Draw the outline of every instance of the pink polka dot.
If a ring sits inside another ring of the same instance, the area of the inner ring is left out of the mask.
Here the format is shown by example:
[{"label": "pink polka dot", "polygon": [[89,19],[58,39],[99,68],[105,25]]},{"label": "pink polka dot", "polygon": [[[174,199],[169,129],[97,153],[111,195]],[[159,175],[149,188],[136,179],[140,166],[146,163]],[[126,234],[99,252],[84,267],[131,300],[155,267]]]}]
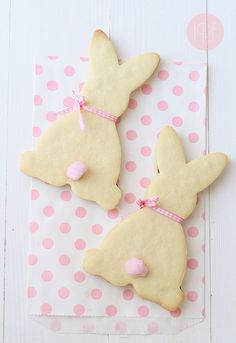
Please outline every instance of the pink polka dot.
[{"label": "pink polka dot", "polygon": [[198,298],[198,293],[195,291],[189,291],[187,294],[187,299],[192,302],[195,302]]},{"label": "pink polka dot", "polygon": [[60,298],[65,299],[69,297],[70,293],[69,289],[64,287],[65,288],[60,288],[58,291],[58,295]]},{"label": "pink polka dot", "polygon": [[54,208],[51,206],[46,206],[45,208],[44,206],[43,212],[45,216],[49,217],[53,215],[54,213]]},{"label": "pink polka dot", "polygon": [[139,316],[144,317],[148,316],[149,312],[149,310],[147,306],[141,306],[138,308],[138,312]]},{"label": "pink polka dot", "polygon": [[200,75],[198,71],[191,71],[189,74],[189,79],[193,81],[197,81],[199,79]]},{"label": "pink polka dot", "polygon": [[172,118],[172,124],[177,127],[178,127],[182,126],[183,122],[183,119],[181,117],[177,116],[176,116]]},{"label": "pink polka dot", "polygon": [[149,322],[148,325],[147,330],[149,334],[154,334],[158,332],[159,328],[158,324],[155,322]]},{"label": "pink polka dot", "polygon": [[191,112],[195,112],[199,111],[199,109],[200,107],[198,102],[194,101],[190,102],[188,107]]},{"label": "pink polka dot", "polygon": [[73,76],[75,74],[75,70],[71,65],[70,67],[69,65],[65,67],[64,70],[64,74],[69,77]]},{"label": "pink polka dot", "polygon": [[42,74],[43,72],[43,66],[39,64],[36,64],[35,67],[35,74],[38,75]]},{"label": "pink polka dot", "polygon": [[29,265],[33,265],[37,264],[38,260],[38,257],[36,255],[32,254],[31,253],[28,257],[28,261]]},{"label": "pink polka dot", "polygon": [[140,151],[142,155],[146,157],[151,155],[152,151],[150,147],[146,146],[145,146],[143,147],[142,147]]},{"label": "pink polka dot", "polygon": [[128,289],[124,289],[123,293],[123,297],[124,299],[129,301],[130,300],[134,297],[133,291],[131,289],[127,288]]},{"label": "pink polka dot", "polygon": [[198,228],[196,227],[189,227],[187,231],[189,237],[197,237],[199,232]]},{"label": "pink polka dot", "polygon": [[50,314],[52,310],[52,306],[50,304],[46,303],[45,303],[43,304],[42,304],[40,308],[41,312],[42,315],[46,315]]},{"label": "pink polka dot", "polygon": [[53,276],[52,272],[50,271],[46,271],[48,270],[44,271],[41,275],[41,279],[42,277],[43,281],[48,282],[52,280]]},{"label": "pink polka dot", "polygon": [[177,85],[173,87],[172,91],[175,96],[181,96],[183,93],[183,88],[180,86]]},{"label": "pink polka dot", "polygon": [[197,143],[199,139],[199,137],[197,133],[195,132],[191,132],[188,136],[188,140],[192,143]]},{"label": "pink polka dot", "polygon": [[125,322],[119,321],[120,322],[116,322],[115,327],[115,331],[120,334],[124,334],[126,332],[127,328],[127,324]]},{"label": "pink polka dot", "polygon": [[87,322],[83,324],[83,332],[89,334],[87,333],[92,333],[94,329],[94,324],[91,322]]},{"label": "pink polka dot", "polygon": [[196,259],[192,258],[193,259],[189,259],[187,263],[188,268],[192,269],[196,269],[198,266],[198,261]]},{"label": "pink polka dot", "polygon": [[45,238],[44,240],[43,238],[42,245],[45,249],[50,249],[54,246],[54,242],[53,239],[49,238]]},{"label": "pink polka dot", "polygon": [[150,125],[152,123],[152,119],[149,115],[145,115],[141,117],[141,123],[146,126]]},{"label": "pink polka dot", "polygon": [[74,244],[76,249],[79,250],[83,250],[86,246],[86,242],[82,239],[77,239],[79,240],[76,240]]},{"label": "pink polka dot", "polygon": [[117,310],[116,306],[112,305],[108,305],[105,310],[106,314],[109,316],[115,316],[117,314]]},{"label": "pink polka dot", "polygon": [[65,99],[64,97],[63,103],[65,107],[72,107],[74,103],[74,101],[72,97],[66,97]]},{"label": "pink polka dot", "polygon": [[102,296],[102,291],[99,289],[97,288],[95,288],[91,290],[90,294],[93,299],[96,300],[100,299]]},{"label": "pink polka dot", "polygon": [[35,287],[28,287],[27,292],[28,299],[29,298],[33,298],[37,295],[37,291]]},{"label": "pink polka dot", "polygon": [[34,98],[34,102],[35,106],[38,106],[42,104],[43,100],[41,96],[37,95],[35,95]]},{"label": "pink polka dot", "polygon": [[76,304],[73,309],[74,313],[79,316],[83,315],[85,311],[85,309],[83,305],[81,304]]},{"label": "pink polka dot", "polygon": [[60,195],[61,199],[64,201],[69,201],[70,200],[72,196],[70,191],[62,191]]},{"label": "pink polka dot", "polygon": [[74,280],[79,283],[82,283],[85,279],[85,273],[83,272],[76,272],[74,275]]},{"label": "pink polka dot", "polygon": [[56,81],[52,80],[51,80],[47,82],[47,86],[48,90],[53,91],[57,90],[58,88],[58,83]]},{"label": "pink polka dot", "polygon": [[92,232],[97,235],[101,234],[103,231],[103,227],[99,224],[94,224],[92,227]]},{"label": "pink polka dot", "polygon": [[136,201],[136,196],[132,193],[126,193],[124,197],[125,202],[129,204],[134,203],[135,199]]},{"label": "pink polka dot", "polygon": [[136,139],[137,138],[137,134],[136,131],[132,130],[130,130],[126,132],[126,135],[127,139],[132,140],[132,141]]},{"label": "pink polka dot", "polygon": [[151,182],[151,180],[149,178],[145,177],[143,177],[140,181],[140,183],[141,187],[145,188],[149,187],[149,186]]},{"label": "pink polka dot", "polygon": [[58,58],[58,56],[48,56],[48,59],[53,60],[59,59]]},{"label": "pink polka dot", "polygon": [[131,98],[129,101],[128,108],[131,109],[135,109],[137,106],[137,101],[136,100]]},{"label": "pink polka dot", "polygon": [[46,115],[46,119],[50,122],[53,122],[57,120],[57,114],[52,112],[48,112]]},{"label": "pink polka dot", "polygon": [[40,136],[42,132],[40,127],[33,127],[33,137],[39,137]]},{"label": "pink polka dot", "polygon": [[174,61],[174,64],[179,66],[183,64],[183,61]]},{"label": "pink polka dot", "polygon": [[61,255],[59,258],[59,263],[64,266],[66,266],[70,264],[70,257],[67,255]]},{"label": "pink polka dot", "polygon": [[147,84],[143,84],[145,85],[142,85],[141,90],[143,94],[147,95],[151,93],[152,92],[152,88],[151,85]]},{"label": "pink polka dot", "polygon": [[52,321],[50,325],[50,329],[55,332],[57,332],[61,330],[61,324],[60,320],[56,319]]},{"label": "pink polka dot", "polygon": [[117,218],[119,213],[117,209],[112,209],[114,210],[109,210],[107,213],[109,218],[112,219],[113,219]]},{"label": "pink polka dot", "polygon": [[30,232],[34,233],[34,232],[38,231],[39,227],[38,223],[34,222],[30,222],[29,224],[29,228]]},{"label": "pink polka dot", "polygon": [[89,60],[90,59],[86,56],[81,56],[80,59],[82,62],[88,62]]},{"label": "pink polka dot", "polygon": [[169,75],[168,71],[163,69],[164,70],[160,70],[158,73],[158,77],[160,80],[164,80],[168,79]]},{"label": "pink polka dot", "polygon": [[161,111],[166,111],[168,108],[168,103],[165,101],[159,101],[157,104],[158,109]]},{"label": "pink polka dot", "polygon": [[133,161],[128,161],[127,163],[126,161],[125,168],[126,170],[130,172],[132,172],[136,170],[136,163]]},{"label": "pink polka dot", "polygon": [[39,198],[39,194],[38,190],[34,189],[32,189],[31,192],[31,200],[37,200]]},{"label": "pink polka dot", "polygon": [[80,218],[84,218],[85,217],[87,213],[86,209],[82,207],[78,207],[75,212],[76,216]]},{"label": "pink polka dot", "polygon": [[61,232],[66,234],[66,233],[70,232],[71,228],[70,224],[68,223],[61,223],[59,228]]},{"label": "pink polka dot", "polygon": [[170,311],[171,316],[175,318],[179,317],[181,314],[181,309],[179,308],[174,311]]}]

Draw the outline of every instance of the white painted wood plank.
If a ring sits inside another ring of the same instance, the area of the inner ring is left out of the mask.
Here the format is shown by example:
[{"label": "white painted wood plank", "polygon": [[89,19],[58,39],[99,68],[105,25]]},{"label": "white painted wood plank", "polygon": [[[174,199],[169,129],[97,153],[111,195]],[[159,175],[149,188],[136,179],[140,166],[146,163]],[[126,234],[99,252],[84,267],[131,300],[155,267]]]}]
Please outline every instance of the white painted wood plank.
[{"label": "white painted wood plank", "polygon": [[27,258],[28,230],[27,226],[28,214],[28,203],[30,179],[20,174],[18,170],[18,160],[21,152],[31,145],[31,132],[33,104],[33,63],[35,54],[41,55],[62,53],[70,55],[77,52],[77,46],[84,46],[85,51],[87,52],[90,35],[95,28],[99,27],[105,30],[107,29],[107,11],[106,1],[95,2],[91,0],[84,2],[72,1],[45,1],[11,0],[11,7],[10,65],[9,111],[8,120],[9,133],[8,137],[7,194],[7,233],[6,276],[5,337],[4,343],[61,342],[67,341],[72,343],[77,341],[107,343],[108,336],[93,336],[65,335],[52,332],[37,323],[30,320],[27,315],[26,290],[27,269],[26,265]]},{"label": "white painted wood plank", "polygon": [[169,0],[146,0],[148,1],[136,0],[111,0],[110,29],[111,38],[115,37],[115,44],[119,45],[119,49],[125,58],[146,51],[150,51],[159,52],[162,58],[191,61],[196,62],[206,61],[206,52],[193,48],[189,42],[186,33],[187,25],[194,15],[201,13],[205,13],[206,7],[206,0],[190,2],[186,0],[175,1]]},{"label": "white painted wood plank", "polygon": [[[224,2],[208,0],[208,9],[210,13],[218,17],[223,24],[224,28],[224,39],[220,45],[209,52],[209,81],[210,85],[209,100],[210,122],[210,149],[213,151],[224,151],[229,155],[230,161],[226,171],[215,187],[211,188],[211,258],[212,302],[211,306],[212,310],[212,343],[218,343],[224,342],[231,343],[235,342],[236,332],[236,297],[235,293],[236,277],[236,273],[234,265],[235,259],[235,249],[236,235],[235,224],[236,184],[235,180],[236,170],[236,126],[235,105],[236,83],[236,49],[235,45],[236,33],[236,4],[232,1]],[[215,33],[219,28],[215,25]]]},{"label": "white painted wood plank", "polygon": [[0,236],[0,342],[4,334],[4,308],[5,304],[4,299],[5,261],[5,216],[6,194],[6,163],[7,159],[6,155],[7,145],[7,123],[8,101],[8,72],[9,62],[8,64],[9,51],[8,47],[9,43],[9,34],[10,26],[9,28],[10,1],[6,0],[8,1],[0,2],[0,40],[1,44],[0,65],[0,85],[1,93],[0,104],[1,102],[0,111],[1,132],[0,139],[0,146],[1,150],[0,154],[1,158],[0,171]]}]

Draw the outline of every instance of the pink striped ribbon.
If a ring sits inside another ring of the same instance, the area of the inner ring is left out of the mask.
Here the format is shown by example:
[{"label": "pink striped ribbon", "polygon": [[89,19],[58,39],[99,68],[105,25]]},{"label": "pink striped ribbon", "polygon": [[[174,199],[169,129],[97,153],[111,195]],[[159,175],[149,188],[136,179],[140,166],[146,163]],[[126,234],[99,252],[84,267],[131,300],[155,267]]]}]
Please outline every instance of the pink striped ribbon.
[{"label": "pink striped ribbon", "polygon": [[149,199],[141,199],[137,201],[137,205],[138,204],[140,208],[148,207],[152,209],[158,213],[165,216],[174,221],[180,223],[181,223],[185,220],[183,218],[173,213],[158,206],[157,204],[159,200],[159,197],[155,196],[154,196]]},{"label": "pink striped ribbon", "polygon": [[73,97],[73,105],[61,111],[55,113],[61,115],[68,113],[74,110],[76,110],[76,111],[78,115],[78,119],[81,130],[84,130],[85,127],[83,117],[81,111],[81,109],[85,109],[84,110],[97,115],[103,118],[111,121],[115,123],[119,122],[118,121],[118,117],[108,112],[92,107],[90,107],[86,105],[86,101],[84,96],[77,95],[75,91],[73,90],[72,89]]}]

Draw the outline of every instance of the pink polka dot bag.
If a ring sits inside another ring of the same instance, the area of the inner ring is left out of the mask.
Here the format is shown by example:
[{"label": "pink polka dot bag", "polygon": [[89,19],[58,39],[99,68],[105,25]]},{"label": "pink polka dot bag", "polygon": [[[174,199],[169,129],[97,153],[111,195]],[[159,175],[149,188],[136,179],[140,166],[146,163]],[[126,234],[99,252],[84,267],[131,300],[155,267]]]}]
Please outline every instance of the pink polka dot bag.
[{"label": "pink polka dot bag", "polygon": [[[72,194],[68,187],[58,188],[46,184],[36,179],[32,179],[29,231],[30,238],[28,291],[29,313],[53,331],[67,332],[114,334],[137,334],[176,333],[201,321],[204,317],[204,286],[205,194],[201,194],[194,214],[183,224],[188,247],[187,275],[182,287],[187,297],[182,306],[174,312],[168,312],[156,304],[142,299],[135,294],[131,287],[119,288],[111,285],[102,279],[85,273],[82,267],[82,259],[87,248],[97,246],[112,227],[126,216],[137,209],[137,200],[143,196],[155,172],[154,158],[156,138],[163,125],[172,125],[181,137],[188,158],[192,159],[205,153],[206,111],[205,107],[206,79],[206,65],[167,61],[162,61],[158,69],[149,81],[133,94],[130,100],[128,109],[118,124],[118,129],[121,139],[123,159],[119,182],[124,194],[119,206],[115,210],[106,211],[94,203],[82,200]],[[35,144],[40,137],[58,118],[57,112],[72,105],[71,90],[81,88],[88,75],[87,57],[65,58],[51,56],[46,58],[39,58],[35,67],[35,94],[34,99],[35,109],[33,133]]]}]

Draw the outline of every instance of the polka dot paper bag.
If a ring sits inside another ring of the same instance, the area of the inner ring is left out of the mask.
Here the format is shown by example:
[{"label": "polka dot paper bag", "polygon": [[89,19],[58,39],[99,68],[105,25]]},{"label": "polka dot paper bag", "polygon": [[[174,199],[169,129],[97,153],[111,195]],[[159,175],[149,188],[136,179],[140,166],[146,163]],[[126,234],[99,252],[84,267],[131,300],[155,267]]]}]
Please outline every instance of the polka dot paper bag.
[{"label": "polka dot paper bag", "polygon": [[[192,159],[204,153],[206,144],[205,137],[205,102],[206,64],[196,65],[178,62],[162,61],[158,69],[150,80],[131,96],[128,109],[117,126],[121,140],[123,156],[119,184],[124,194],[117,209],[107,212],[94,203],[82,200],[73,195],[68,187],[56,188],[35,179],[32,180],[30,220],[29,282],[28,287],[29,311],[31,315],[42,315],[36,318],[53,330],[65,332],[132,334],[175,333],[201,321],[204,315],[204,194],[200,195],[196,211],[184,224],[184,228],[187,240],[188,254],[187,274],[182,287],[187,297],[181,308],[171,314],[158,305],[142,299],[134,293],[131,287],[120,288],[113,286],[101,278],[86,274],[82,267],[82,261],[85,250],[92,247],[97,247],[109,230],[130,213],[137,209],[136,201],[144,196],[146,189],[155,173],[155,149],[158,132],[165,125],[173,125],[181,137],[188,159]],[[57,112],[72,105],[72,89],[81,88],[88,75],[88,65],[87,58],[63,59],[55,57],[38,59],[35,70],[35,110],[33,134],[35,144],[46,130],[58,120]]]}]

